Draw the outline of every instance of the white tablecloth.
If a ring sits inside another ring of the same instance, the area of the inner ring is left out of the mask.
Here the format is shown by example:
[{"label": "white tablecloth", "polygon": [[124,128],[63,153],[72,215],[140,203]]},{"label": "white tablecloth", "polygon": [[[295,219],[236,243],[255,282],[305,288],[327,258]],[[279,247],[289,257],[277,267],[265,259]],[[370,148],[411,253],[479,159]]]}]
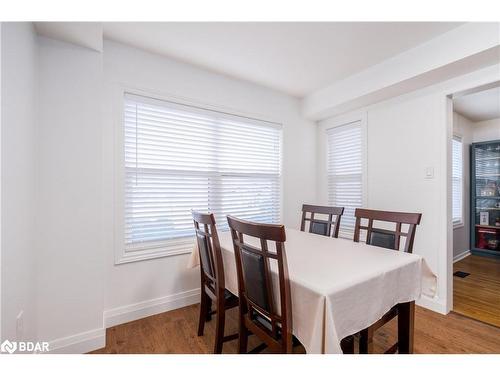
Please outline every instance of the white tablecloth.
[{"label": "white tablecloth", "polygon": [[[422,256],[375,247],[345,239],[335,239],[287,228],[285,247],[291,284],[293,333],[305,347],[307,353],[342,353],[340,343],[342,338],[360,331],[374,323],[396,304],[416,300],[423,294],[433,298],[436,288],[436,277],[431,271]],[[226,288],[237,296],[238,290],[234,250],[229,232],[219,232],[225,270]],[[199,254],[195,246],[189,260],[188,267],[196,267],[199,263]],[[252,243],[253,238],[248,237],[248,242]]]}]

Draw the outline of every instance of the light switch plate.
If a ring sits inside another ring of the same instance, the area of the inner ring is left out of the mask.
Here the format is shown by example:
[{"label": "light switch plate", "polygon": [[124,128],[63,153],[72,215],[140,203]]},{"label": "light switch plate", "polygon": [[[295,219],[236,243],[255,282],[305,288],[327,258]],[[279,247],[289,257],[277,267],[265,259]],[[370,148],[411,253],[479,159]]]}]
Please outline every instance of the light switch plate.
[{"label": "light switch plate", "polygon": [[425,172],[425,178],[428,179],[433,179],[434,177],[434,168],[432,167],[426,167]]}]

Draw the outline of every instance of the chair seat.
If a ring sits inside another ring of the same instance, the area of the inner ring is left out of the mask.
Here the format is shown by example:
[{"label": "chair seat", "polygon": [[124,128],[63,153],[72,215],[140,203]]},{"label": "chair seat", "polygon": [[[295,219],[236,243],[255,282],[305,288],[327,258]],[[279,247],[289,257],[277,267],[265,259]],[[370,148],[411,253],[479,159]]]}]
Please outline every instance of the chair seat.
[{"label": "chair seat", "polygon": [[[233,308],[239,306],[239,301],[238,297],[226,289],[225,288],[224,295],[224,308],[225,310]],[[217,310],[209,308],[209,309],[208,313],[206,317],[206,321],[210,321],[211,320],[211,316],[217,314]],[[213,297],[208,297],[211,298]]]},{"label": "chair seat", "polygon": [[[256,321],[265,327],[270,331],[272,330],[272,326],[270,322],[265,318],[262,316],[258,314],[256,314],[254,320]],[[298,339],[293,335],[292,338],[292,342],[294,347],[301,345],[302,345]],[[282,328],[278,327],[278,335],[277,339],[281,339],[281,329]]]}]

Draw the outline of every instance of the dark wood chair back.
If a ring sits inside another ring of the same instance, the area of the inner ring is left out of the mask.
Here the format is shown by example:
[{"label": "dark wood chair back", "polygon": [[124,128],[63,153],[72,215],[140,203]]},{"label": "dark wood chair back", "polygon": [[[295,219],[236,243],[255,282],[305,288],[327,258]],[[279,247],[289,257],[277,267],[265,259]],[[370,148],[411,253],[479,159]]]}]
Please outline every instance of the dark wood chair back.
[{"label": "dark wood chair back", "polygon": [[[261,224],[240,220],[234,217],[228,216],[228,222],[231,232],[234,246],[237,270],[240,306],[240,331],[240,340],[244,341],[246,340],[246,330],[255,334],[273,351],[284,353],[292,352],[292,325],[290,285],[284,243],[286,238],[284,225]],[[279,295],[273,286],[272,262],[277,263]],[[253,237],[259,240],[259,246],[250,245],[247,241],[247,236]],[[274,242],[275,251],[269,251],[268,241]],[[243,350],[246,352],[246,341]],[[242,351],[240,341],[240,352]]]},{"label": "dark wood chair back", "polygon": [[[343,216],[344,207],[320,206],[304,204],[302,208],[301,231],[305,231],[307,220],[309,223],[309,228],[308,232],[330,237],[332,234],[332,227],[333,229],[333,237],[338,238],[341,217]],[[328,215],[328,219],[321,219],[314,216],[317,214]],[[310,216],[307,215],[309,212]]]},{"label": "dark wood chair back", "polygon": [[215,218],[213,214],[209,213],[202,213],[194,211],[192,213],[200,259],[202,284],[211,298],[224,297],[225,284],[223,263],[220,245],[217,232]]},{"label": "dark wood chair back", "polygon": [[[221,249],[218,237],[214,215],[209,213],[203,213],[192,211],[192,213],[200,259],[201,284],[200,303],[200,313],[198,327],[198,336],[202,336],[204,332],[205,322],[211,320],[211,316],[216,313],[216,318],[214,348],[214,353],[222,353],[223,343],[238,338],[238,334],[233,334],[226,336],[224,334],[226,310],[237,307],[239,305],[237,297],[225,289],[225,283],[223,262]],[[212,302],[216,303],[216,310],[212,310]]]},{"label": "dark wood chair back", "polygon": [[[400,250],[400,240],[402,236],[406,238],[405,245],[402,251],[412,253],[416,227],[420,223],[421,217],[421,213],[411,213],[383,211],[357,208],[355,211],[356,222],[354,236],[354,241],[359,243],[361,230],[366,230],[366,243],[370,245],[396,250]],[[374,221],[395,223],[395,230],[391,230],[374,227]],[[408,231],[403,233],[402,228],[404,224],[408,225]],[[367,225],[360,225],[363,219],[369,220]]]}]

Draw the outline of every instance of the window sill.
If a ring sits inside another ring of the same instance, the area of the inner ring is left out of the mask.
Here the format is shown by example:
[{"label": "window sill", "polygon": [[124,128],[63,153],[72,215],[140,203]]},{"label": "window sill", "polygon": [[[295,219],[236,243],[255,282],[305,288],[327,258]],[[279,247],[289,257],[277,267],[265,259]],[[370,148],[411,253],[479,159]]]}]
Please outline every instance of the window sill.
[{"label": "window sill", "polygon": [[135,250],[126,250],[123,248],[118,251],[115,255],[115,265],[123,264],[154,259],[187,254],[191,253],[195,245],[193,237],[189,239],[172,245],[165,245],[155,248],[141,248],[139,247]]},{"label": "window sill", "polygon": [[458,223],[453,223],[453,229],[458,229],[464,227],[464,223],[462,222]]}]

